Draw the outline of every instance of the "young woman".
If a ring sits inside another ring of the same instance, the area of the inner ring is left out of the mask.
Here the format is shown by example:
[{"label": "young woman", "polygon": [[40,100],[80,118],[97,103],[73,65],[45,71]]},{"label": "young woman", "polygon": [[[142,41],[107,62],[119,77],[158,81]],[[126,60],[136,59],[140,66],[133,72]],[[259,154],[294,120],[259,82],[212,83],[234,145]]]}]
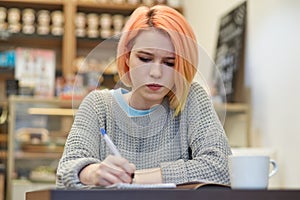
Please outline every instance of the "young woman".
[{"label": "young woman", "polygon": [[[66,143],[64,152],[59,164],[57,172],[57,187],[62,188],[78,188],[90,185],[98,185],[105,186],[117,183],[182,183],[190,181],[202,181],[229,184],[229,179],[227,158],[231,153],[226,136],[209,97],[199,83],[192,82],[197,71],[198,57],[198,51],[195,36],[190,26],[181,14],[175,10],[166,6],[158,5],[150,8],[140,7],[135,10],[123,30],[118,46],[117,64],[122,83],[131,88],[131,90],[122,89],[102,90],[94,90],[83,100],[77,113]],[[121,156],[112,155],[100,132],[100,128],[104,128],[120,152]]]}]

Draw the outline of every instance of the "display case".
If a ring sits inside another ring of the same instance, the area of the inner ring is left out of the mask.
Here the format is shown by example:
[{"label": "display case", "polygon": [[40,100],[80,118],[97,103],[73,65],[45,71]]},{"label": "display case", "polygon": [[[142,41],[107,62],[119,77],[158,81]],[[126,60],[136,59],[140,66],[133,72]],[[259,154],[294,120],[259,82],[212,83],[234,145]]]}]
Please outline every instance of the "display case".
[{"label": "display case", "polygon": [[13,197],[18,193],[15,191],[25,188],[35,188],[44,186],[55,185],[55,177],[58,161],[63,151],[65,141],[72,124],[79,102],[70,100],[63,100],[55,98],[51,99],[43,99],[35,97],[10,96],[9,101],[10,116],[9,119],[9,150],[7,174],[7,189],[8,199],[17,199]]}]

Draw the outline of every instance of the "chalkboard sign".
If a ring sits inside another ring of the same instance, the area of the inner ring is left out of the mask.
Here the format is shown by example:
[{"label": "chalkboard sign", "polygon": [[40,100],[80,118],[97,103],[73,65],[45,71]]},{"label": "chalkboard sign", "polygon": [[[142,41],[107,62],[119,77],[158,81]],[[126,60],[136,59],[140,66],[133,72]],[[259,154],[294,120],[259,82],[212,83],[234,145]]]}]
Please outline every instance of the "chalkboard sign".
[{"label": "chalkboard sign", "polygon": [[217,96],[221,97],[223,102],[243,102],[244,100],[244,48],[246,21],[246,1],[240,5],[221,18],[220,23],[219,33],[216,52],[215,59],[214,84],[215,90]]}]

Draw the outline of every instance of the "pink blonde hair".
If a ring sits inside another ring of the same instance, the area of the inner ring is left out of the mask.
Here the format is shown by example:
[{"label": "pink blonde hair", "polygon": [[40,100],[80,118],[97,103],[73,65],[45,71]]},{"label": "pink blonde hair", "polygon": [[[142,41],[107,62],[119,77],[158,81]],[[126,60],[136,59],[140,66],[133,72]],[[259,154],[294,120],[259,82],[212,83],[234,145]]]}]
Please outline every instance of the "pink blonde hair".
[{"label": "pink blonde hair", "polygon": [[127,22],[124,28],[118,44],[117,60],[118,72],[120,77],[125,85],[130,86],[131,82],[127,75],[129,71],[129,67],[126,61],[129,57],[134,39],[140,31],[150,28],[156,28],[165,32],[168,34],[175,48],[175,62],[174,69],[177,73],[178,76],[175,82],[174,92],[173,90],[169,92],[168,96],[170,103],[170,107],[175,110],[175,116],[179,114],[184,108],[189,90],[190,85],[197,71],[198,59],[198,48],[194,32],[184,17],[176,10],[167,6],[161,5],[157,5],[150,8],[143,6],[136,9],[132,14],[130,18]]}]

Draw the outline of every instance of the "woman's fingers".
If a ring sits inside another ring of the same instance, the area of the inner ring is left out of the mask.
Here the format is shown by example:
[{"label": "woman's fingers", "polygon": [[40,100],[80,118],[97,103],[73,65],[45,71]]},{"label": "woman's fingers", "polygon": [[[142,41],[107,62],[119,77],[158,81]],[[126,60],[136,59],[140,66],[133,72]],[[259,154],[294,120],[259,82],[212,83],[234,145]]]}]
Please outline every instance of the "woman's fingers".
[{"label": "woman's fingers", "polygon": [[102,178],[106,180],[111,184],[122,183],[130,183],[132,181],[130,176],[126,173],[122,172],[121,174],[119,171],[112,170],[108,171],[109,172],[103,174]]},{"label": "woman's fingers", "polygon": [[108,186],[112,184],[112,183],[101,177],[99,180],[99,182],[95,185],[104,186]]},{"label": "woman's fingers", "polygon": [[112,163],[111,164],[116,166],[120,168],[126,172],[126,173],[130,174],[134,173],[135,169],[135,165],[131,163],[126,159],[122,157],[115,156],[111,156],[111,155],[107,157],[107,159],[108,163]]},{"label": "woman's fingers", "polygon": [[135,166],[127,161],[127,160],[121,157],[111,156],[109,156],[100,164],[99,169],[99,176],[112,184],[124,182],[125,183],[131,183],[132,179],[131,175],[135,170]]}]

